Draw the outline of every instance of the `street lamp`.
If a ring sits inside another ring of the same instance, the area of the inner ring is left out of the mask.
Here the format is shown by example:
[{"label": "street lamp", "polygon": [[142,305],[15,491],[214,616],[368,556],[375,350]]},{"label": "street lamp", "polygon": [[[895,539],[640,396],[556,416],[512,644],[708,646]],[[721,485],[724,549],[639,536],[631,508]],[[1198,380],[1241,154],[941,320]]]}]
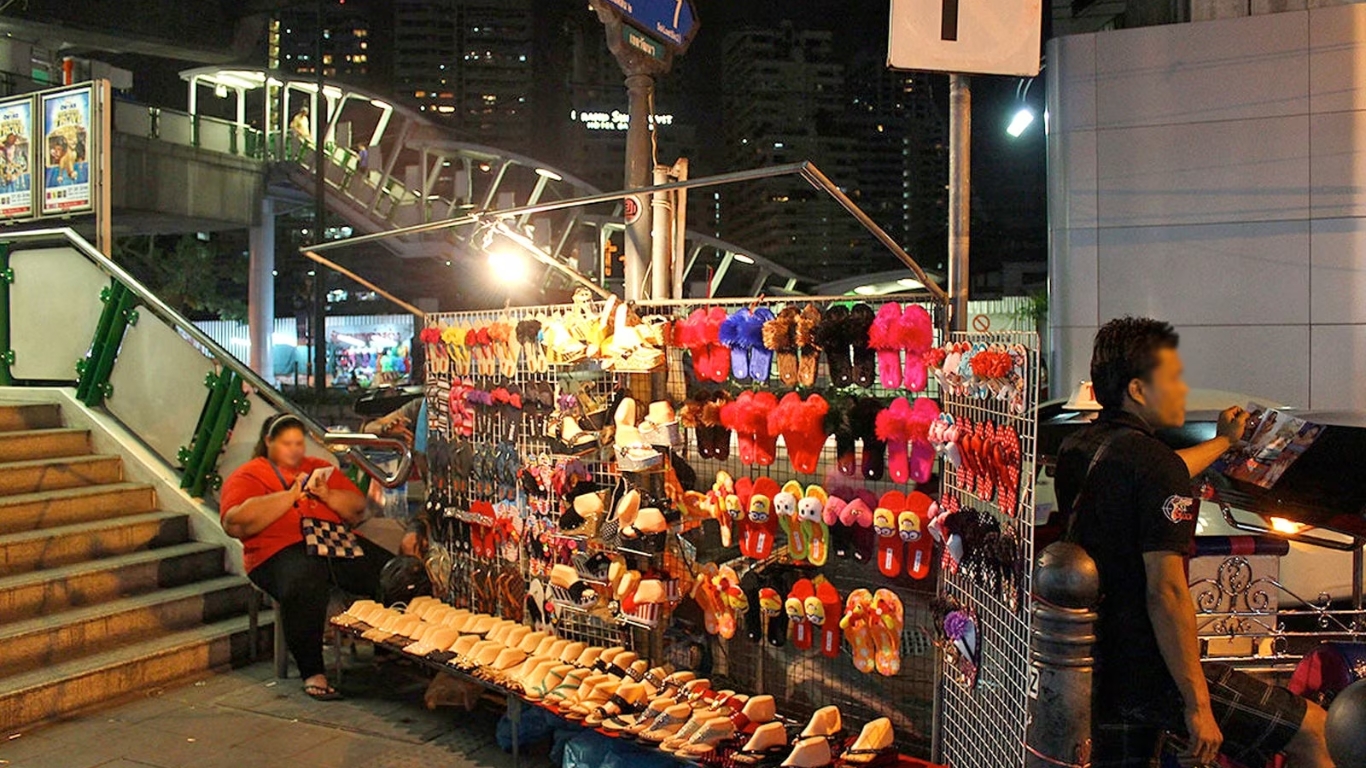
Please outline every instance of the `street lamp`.
[{"label": "street lamp", "polygon": [[1027,107],[1023,107],[1017,111],[1006,128],[1006,132],[1013,138],[1017,138],[1022,135],[1027,128],[1035,121],[1035,114],[1033,110]]},{"label": "street lamp", "polygon": [[526,281],[527,266],[525,258],[508,250],[500,249],[488,252],[488,264],[496,281],[509,285],[517,284]]}]

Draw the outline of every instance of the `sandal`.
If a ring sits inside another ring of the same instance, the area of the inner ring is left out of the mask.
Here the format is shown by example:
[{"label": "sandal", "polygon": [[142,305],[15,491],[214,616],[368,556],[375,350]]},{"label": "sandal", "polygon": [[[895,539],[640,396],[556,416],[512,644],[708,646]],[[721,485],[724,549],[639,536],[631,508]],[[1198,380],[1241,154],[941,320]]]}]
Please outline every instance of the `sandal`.
[{"label": "sandal", "polygon": [[334,701],[343,699],[342,695],[328,684],[320,685],[315,685],[305,684],[302,689],[305,694],[316,701]]}]

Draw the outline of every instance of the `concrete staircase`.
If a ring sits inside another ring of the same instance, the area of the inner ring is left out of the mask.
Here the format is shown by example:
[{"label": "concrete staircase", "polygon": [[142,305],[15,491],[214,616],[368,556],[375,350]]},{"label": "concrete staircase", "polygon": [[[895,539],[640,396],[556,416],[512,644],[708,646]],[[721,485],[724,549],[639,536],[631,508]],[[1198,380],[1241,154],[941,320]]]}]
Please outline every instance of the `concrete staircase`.
[{"label": "concrete staircase", "polygon": [[209,669],[244,662],[249,656],[247,606],[251,588],[247,579],[226,573],[222,546],[192,541],[187,514],[159,510],[153,486],[124,481],[122,458],[92,454],[89,432],[64,427],[58,405],[0,405],[0,737],[17,727],[51,719]]}]

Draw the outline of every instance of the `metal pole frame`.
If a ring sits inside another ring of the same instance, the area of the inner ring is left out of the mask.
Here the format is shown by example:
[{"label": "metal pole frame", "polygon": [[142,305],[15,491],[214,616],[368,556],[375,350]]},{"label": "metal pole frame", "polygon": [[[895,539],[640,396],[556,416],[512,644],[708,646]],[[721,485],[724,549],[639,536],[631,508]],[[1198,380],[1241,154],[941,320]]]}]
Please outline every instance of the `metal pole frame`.
[{"label": "metal pole frame", "polygon": [[[948,305],[950,295],[924,271],[909,253],[867,215],[813,164],[808,161],[758,169],[734,172],[670,183],[650,188],[649,192],[698,189],[796,174],[801,176],[813,186],[829,194],[905,265],[925,287],[936,303]],[[574,198],[465,215],[442,221],[420,224],[336,241],[320,242],[302,247],[299,251],[317,254],[336,249],[394,238],[478,224],[487,220],[513,219],[526,214],[544,213],[617,201],[640,192],[633,190],[620,190]]]}]

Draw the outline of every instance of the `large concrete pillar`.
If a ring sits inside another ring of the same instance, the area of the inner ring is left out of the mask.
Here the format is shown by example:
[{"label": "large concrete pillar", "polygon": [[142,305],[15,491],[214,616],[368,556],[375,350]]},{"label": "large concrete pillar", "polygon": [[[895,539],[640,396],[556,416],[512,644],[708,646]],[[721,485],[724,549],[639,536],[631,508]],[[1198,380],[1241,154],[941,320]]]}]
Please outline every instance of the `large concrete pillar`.
[{"label": "large concrete pillar", "polygon": [[250,346],[250,364],[252,369],[268,380],[273,382],[272,358],[275,296],[274,285],[275,255],[275,218],[273,200],[264,195],[261,202],[259,225],[251,228],[249,234],[249,258],[248,315]]}]

